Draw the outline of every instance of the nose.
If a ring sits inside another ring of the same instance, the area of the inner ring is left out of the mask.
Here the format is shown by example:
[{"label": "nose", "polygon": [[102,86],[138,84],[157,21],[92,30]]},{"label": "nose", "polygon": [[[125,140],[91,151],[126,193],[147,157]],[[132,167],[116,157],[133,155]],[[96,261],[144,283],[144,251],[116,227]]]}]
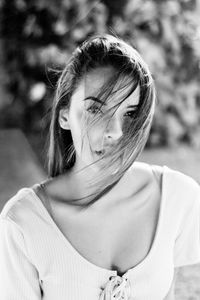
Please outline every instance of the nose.
[{"label": "nose", "polygon": [[112,141],[116,141],[117,140],[121,137],[123,133],[122,130],[122,126],[120,121],[118,117],[113,116],[109,121],[107,124],[106,128],[105,135],[106,140]]}]

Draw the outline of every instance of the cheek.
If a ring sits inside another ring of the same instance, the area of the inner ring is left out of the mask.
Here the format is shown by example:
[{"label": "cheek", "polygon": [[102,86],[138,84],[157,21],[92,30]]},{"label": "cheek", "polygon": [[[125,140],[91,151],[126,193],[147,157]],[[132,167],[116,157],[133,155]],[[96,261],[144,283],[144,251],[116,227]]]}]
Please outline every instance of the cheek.
[{"label": "cheek", "polygon": [[70,126],[72,137],[76,150],[79,150],[76,148],[80,148],[81,143],[82,139],[82,121],[81,123],[83,113],[79,110],[73,110],[75,111],[71,111],[71,113],[69,117],[70,125]]},{"label": "cheek", "polygon": [[71,110],[70,119],[70,124],[71,132],[75,148],[77,152],[77,154],[81,154],[82,150],[88,151],[88,149],[92,149],[99,148],[103,140],[103,135],[105,130],[105,126],[101,123],[103,122],[98,123],[90,125],[89,125],[87,129],[87,125],[88,121],[89,123],[91,122],[85,118],[87,118],[85,114],[85,112],[83,108],[79,108],[75,107],[77,108]]},{"label": "cheek", "polygon": [[93,125],[88,131],[88,138],[92,147],[92,145],[94,146],[98,146],[96,145],[100,144],[103,139],[103,128],[98,126]]}]

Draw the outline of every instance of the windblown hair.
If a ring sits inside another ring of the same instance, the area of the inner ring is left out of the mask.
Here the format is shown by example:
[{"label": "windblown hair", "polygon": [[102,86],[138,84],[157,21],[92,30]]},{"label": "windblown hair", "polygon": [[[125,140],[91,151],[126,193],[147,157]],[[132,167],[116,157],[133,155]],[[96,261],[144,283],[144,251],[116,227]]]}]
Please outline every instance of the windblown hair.
[{"label": "windblown hair", "polygon": [[[48,162],[49,177],[54,177],[64,173],[74,165],[76,159],[76,155],[70,130],[63,130],[59,124],[59,113],[62,108],[70,108],[70,104],[71,98],[81,80],[83,79],[85,74],[99,67],[112,66],[116,72],[111,77],[103,86],[97,96],[103,103],[122,94],[123,96],[119,99],[118,104],[111,108],[113,115],[122,102],[128,97],[139,87],[139,105],[133,119],[129,123],[124,125],[124,133],[119,142],[110,155],[109,162],[106,159],[106,166],[99,173],[98,178],[95,178],[92,184],[97,187],[93,199],[86,205],[91,205],[112,188],[122,177],[134,162],[145,146],[149,133],[153,117],[155,102],[155,85],[147,65],[135,49],[120,39],[110,35],[92,37],[86,41],[74,51],[70,60],[66,65],[58,81],[56,92],[52,109],[52,115],[50,129],[50,134],[48,158]],[[93,122],[86,122],[85,131],[86,136],[91,126],[102,117],[95,114]],[[120,168],[116,169],[116,163],[120,158],[122,162]]]}]

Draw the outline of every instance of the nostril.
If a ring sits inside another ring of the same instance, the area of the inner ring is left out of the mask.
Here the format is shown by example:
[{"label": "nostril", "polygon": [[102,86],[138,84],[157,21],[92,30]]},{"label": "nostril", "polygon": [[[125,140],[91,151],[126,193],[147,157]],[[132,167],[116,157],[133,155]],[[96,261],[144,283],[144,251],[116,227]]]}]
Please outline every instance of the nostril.
[{"label": "nostril", "polygon": [[107,136],[106,134],[107,139],[111,139],[115,140],[119,139],[122,135],[122,132],[109,132],[108,134],[107,132]]},{"label": "nostril", "polygon": [[123,134],[123,132],[121,128],[118,128],[114,129],[113,127],[112,131],[110,128],[105,134],[105,135],[108,139],[112,139],[115,140],[120,138]]}]

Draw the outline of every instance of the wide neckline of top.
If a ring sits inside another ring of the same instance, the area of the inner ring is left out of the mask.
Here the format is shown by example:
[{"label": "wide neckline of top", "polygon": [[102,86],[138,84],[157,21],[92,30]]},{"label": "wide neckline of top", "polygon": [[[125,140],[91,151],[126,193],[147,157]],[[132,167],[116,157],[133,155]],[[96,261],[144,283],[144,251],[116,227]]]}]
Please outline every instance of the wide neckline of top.
[{"label": "wide neckline of top", "polygon": [[78,259],[91,268],[95,270],[103,272],[108,274],[111,276],[118,276],[127,278],[129,274],[133,272],[133,273],[141,269],[149,260],[154,252],[156,247],[160,230],[162,218],[165,199],[165,187],[166,175],[168,168],[166,165],[162,166],[161,193],[159,212],[159,214],[156,228],[155,233],[151,247],[149,251],[142,261],[138,263],[138,264],[124,272],[123,275],[119,275],[118,271],[116,270],[111,270],[97,265],[91,262],[82,255],[80,253],[71,243],[65,236],[55,222],[44,205],[42,201],[38,195],[36,193],[33,188],[29,188],[33,195],[39,204],[40,207],[43,212],[47,217],[53,226],[55,230],[64,242],[64,243],[73,253]]}]

